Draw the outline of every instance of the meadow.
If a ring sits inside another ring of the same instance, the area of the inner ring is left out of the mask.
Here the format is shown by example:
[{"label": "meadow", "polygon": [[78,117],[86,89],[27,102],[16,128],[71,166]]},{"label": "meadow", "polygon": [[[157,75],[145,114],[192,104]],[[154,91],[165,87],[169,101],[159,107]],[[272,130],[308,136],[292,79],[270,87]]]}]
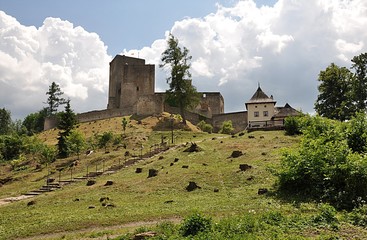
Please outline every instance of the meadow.
[{"label": "meadow", "polygon": [[[17,171],[11,170],[8,163],[1,163],[0,170],[2,178],[11,177],[15,180],[0,186],[0,199],[18,196],[44,185],[47,177],[57,180],[68,180],[86,175],[87,171],[104,171],[102,175],[94,178],[76,180],[60,189],[27,199],[0,205],[0,239],[128,239],[134,233],[152,230],[165,233],[166,238],[161,235],[154,239],[177,239],[178,229],[185,219],[197,213],[211,218],[217,226],[232,226],[242,221],[245,216],[253,219],[262,219],[258,226],[271,219],[274,224],[261,228],[253,228],[250,239],[282,239],[287,236],[291,239],[335,239],[339,237],[349,239],[362,239],[367,237],[367,233],[364,228],[353,225],[347,220],[347,213],[339,212],[334,213],[332,220],[322,218],[319,225],[315,219],[325,212],[320,204],[293,196],[281,196],[276,191],[276,176],[272,173],[279,166],[283,148],[296,148],[300,140],[299,137],[286,136],[283,131],[261,131],[231,135],[203,133],[191,125],[191,131],[174,130],[174,143],[172,144],[170,125],[157,127],[160,118],[150,118],[137,120],[131,119],[124,136],[124,147],[111,145],[106,153],[103,149],[95,149],[91,155],[82,154],[78,161],[76,156],[56,161],[50,165],[37,169],[32,163]],[[116,134],[122,134],[121,117],[112,119],[79,124],[78,129],[88,137],[107,131],[112,131]],[[37,137],[50,144],[55,144],[57,130],[48,130]],[[114,171],[106,172],[110,166],[119,166],[133,158],[135,163]],[[196,152],[184,152],[195,142],[201,149]],[[186,189],[190,182],[195,182],[200,188],[190,191]],[[149,168],[157,170],[157,176],[148,177]],[[244,172],[238,167],[243,163],[251,167]],[[161,227],[170,226],[171,238]],[[159,147],[163,140],[167,149],[159,152]],[[231,156],[234,151],[241,151],[243,155],[236,157]],[[87,186],[87,180],[95,180],[95,184]],[[259,189],[266,189],[268,193],[258,194]],[[211,235],[211,239],[226,239],[218,236]],[[243,239],[234,234],[232,239]],[[137,168],[141,169],[140,173],[136,172]],[[106,186],[108,181],[113,183]],[[256,233],[255,229],[261,229]]]}]

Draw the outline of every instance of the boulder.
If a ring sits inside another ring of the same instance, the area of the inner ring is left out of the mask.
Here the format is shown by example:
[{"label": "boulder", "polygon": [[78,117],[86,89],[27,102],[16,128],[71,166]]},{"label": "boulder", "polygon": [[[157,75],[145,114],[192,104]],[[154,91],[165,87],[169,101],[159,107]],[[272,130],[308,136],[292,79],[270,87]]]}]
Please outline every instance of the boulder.
[{"label": "boulder", "polygon": [[109,186],[113,185],[114,182],[112,180],[108,180],[105,184],[104,186]]},{"label": "boulder", "polygon": [[200,147],[195,143],[191,143],[190,147],[184,150],[184,152],[191,152],[189,153],[194,152],[198,152],[202,151],[202,148]]},{"label": "boulder", "polygon": [[236,150],[234,151],[233,151],[230,157],[233,158],[237,158],[243,155],[242,151]]},{"label": "boulder", "polygon": [[142,168],[136,168],[135,173],[142,173]]},{"label": "boulder", "polygon": [[190,192],[197,189],[201,189],[202,188],[195,183],[197,182],[190,181],[188,186],[186,188],[187,191]]},{"label": "boulder", "polygon": [[97,182],[94,180],[88,180],[86,184],[86,186],[91,186],[95,184]]},{"label": "boulder", "polygon": [[158,175],[158,170],[154,169],[149,169],[148,178],[154,177]]},{"label": "boulder", "polygon": [[245,171],[250,169],[253,167],[251,165],[245,164],[240,164],[239,167],[241,171]]}]

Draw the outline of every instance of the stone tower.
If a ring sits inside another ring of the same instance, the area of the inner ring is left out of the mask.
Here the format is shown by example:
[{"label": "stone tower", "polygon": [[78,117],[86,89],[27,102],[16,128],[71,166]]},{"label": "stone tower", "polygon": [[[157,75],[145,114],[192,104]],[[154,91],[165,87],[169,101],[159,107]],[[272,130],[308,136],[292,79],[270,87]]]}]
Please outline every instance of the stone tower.
[{"label": "stone tower", "polygon": [[132,114],[136,113],[137,104],[140,97],[145,96],[154,95],[155,79],[155,65],[145,64],[145,60],[143,59],[128,57],[124,55],[116,55],[114,59],[110,63],[109,90],[109,95],[107,109],[124,109],[125,114]]}]

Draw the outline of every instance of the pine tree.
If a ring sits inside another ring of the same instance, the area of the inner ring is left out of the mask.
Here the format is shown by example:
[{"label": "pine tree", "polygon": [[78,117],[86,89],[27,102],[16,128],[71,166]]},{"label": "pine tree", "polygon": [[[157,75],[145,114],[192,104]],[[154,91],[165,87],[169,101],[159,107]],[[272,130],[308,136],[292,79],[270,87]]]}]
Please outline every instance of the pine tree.
[{"label": "pine tree", "polygon": [[167,83],[169,84],[169,88],[166,92],[166,102],[171,106],[178,107],[184,123],[186,123],[185,111],[196,107],[199,102],[199,96],[194,86],[192,86],[191,74],[189,70],[190,68],[190,61],[192,57],[188,55],[189,51],[186,47],[180,48],[178,39],[171,34],[167,42],[168,46],[166,50],[162,53],[161,60],[162,64],[158,65],[162,68],[166,67],[170,69],[170,75],[167,79]]},{"label": "pine tree", "polygon": [[58,145],[57,143],[58,149],[58,156],[62,158],[68,157],[68,150],[67,139],[71,132],[74,128],[77,123],[76,115],[75,114],[72,110],[70,106],[70,100],[66,101],[65,111],[60,113],[60,120],[58,126],[59,131],[60,129],[58,136]]},{"label": "pine tree", "polygon": [[49,96],[46,103],[48,104],[47,111],[48,109],[48,116],[54,115],[56,113],[59,106],[65,104],[67,101],[62,97],[60,97],[64,94],[61,90],[59,86],[59,85],[54,82],[52,82],[52,83],[49,87],[49,91],[45,93],[47,94],[45,95],[49,95]]}]

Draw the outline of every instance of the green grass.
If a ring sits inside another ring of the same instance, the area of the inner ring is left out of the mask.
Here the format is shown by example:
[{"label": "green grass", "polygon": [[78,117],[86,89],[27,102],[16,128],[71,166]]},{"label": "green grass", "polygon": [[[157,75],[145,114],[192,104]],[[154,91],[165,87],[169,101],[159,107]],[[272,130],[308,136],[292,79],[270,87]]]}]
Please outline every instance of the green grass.
[{"label": "green grass", "polygon": [[[182,219],[197,211],[218,221],[248,214],[260,215],[272,211],[276,211],[287,217],[299,213],[305,216],[311,216],[318,211],[315,203],[295,203],[279,197],[275,194],[257,195],[258,188],[267,188],[272,192],[276,179],[268,169],[275,168],[279,165],[282,147],[296,147],[299,138],[286,136],[281,131],[269,132],[255,132],[241,136],[232,137],[228,135],[210,134],[196,132],[176,131],[175,135],[180,134],[181,140],[179,145],[151,158],[141,160],[134,165],[120,170],[115,174],[96,177],[97,184],[88,187],[84,180],[64,187],[62,189],[33,198],[35,205],[27,206],[30,199],[0,206],[0,239],[10,239],[59,233],[55,235],[50,235],[49,239],[97,238],[98,236],[122,234],[124,228],[102,229],[134,222],[154,221],[162,219]],[[139,151],[133,143],[126,149],[119,149],[106,154],[100,151],[88,157],[83,156],[74,170],[74,176],[81,176],[86,173],[87,164],[90,170],[101,169],[104,161],[105,167],[125,161],[124,151]],[[44,183],[47,170],[45,167],[40,173],[29,170],[12,174],[22,179],[1,187],[0,198],[15,196],[38,187]],[[144,141],[144,151],[148,151],[151,145],[160,141],[163,134],[169,141],[170,131],[149,132],[148,127],[141,129],[134,124],[134,136],[130,130],[126,134],[134,140],[139,139]],[[183,152],[188,146],[182,143],[196,141],[203,151],[191,153]],[[194,181],[202,188],[191,192],[184,190],[190,181]],[[100,202],[101,197],[108,197],[115,207],[104,207]],[[240,150],[245,154],[237,158],[229,158],[233,150]],[[157,177],[147,178],[148,172],[151,168],[159,170]],[[251,164],[251,169],[244,172],[240,171],[239,164]],[[54,170],[59,165],[74,159],[59,160],[50,167]],[[66,170],[60,174],[62,179],[70,178],[70,171]],[[107,180],[115,182],[112,186],[104,186]],[[134,173],[137,167],[143,168],[143,173]],[[58,180],[58,171],[51,176]],[[249,134],[256,138],[248,138]],[[189,168],[181,168],[185,164]],[[88,228],[89,232],[81,232]],[[175,157],[180,160],[174,162]],[[216,188],[220,192],[213,192]]]}]

